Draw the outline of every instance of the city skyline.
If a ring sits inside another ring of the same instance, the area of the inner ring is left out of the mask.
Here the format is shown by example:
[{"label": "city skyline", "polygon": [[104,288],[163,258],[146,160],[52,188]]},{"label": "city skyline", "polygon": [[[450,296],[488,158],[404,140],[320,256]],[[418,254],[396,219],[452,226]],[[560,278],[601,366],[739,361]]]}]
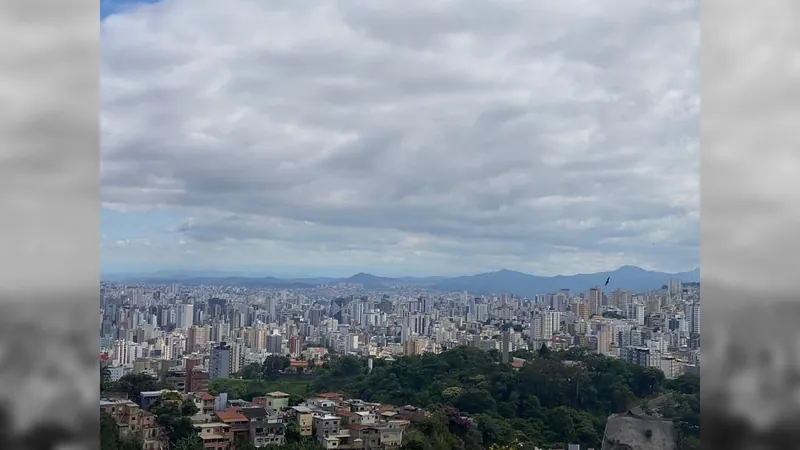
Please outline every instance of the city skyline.
[{"label": "city skyline", "polygon": [[696,2],[642,2],[619,0],[616,7],[567,1],[554,4],[479,3],[468,9],[450,3],[410,2],[373,7],[341,1],[327,4],[177,1],[167,0],[141,6],[130,2],[116,12],[106,1],[102,24],[102,266],[104,272],[185,269],[259,270],[320,276],[365,272],[399,276],[471,274],[506,268],[541,275],[598,272],[629,265],[666,272],[682,272],[699,266],[699,178],[697,66],[698,32]]}]

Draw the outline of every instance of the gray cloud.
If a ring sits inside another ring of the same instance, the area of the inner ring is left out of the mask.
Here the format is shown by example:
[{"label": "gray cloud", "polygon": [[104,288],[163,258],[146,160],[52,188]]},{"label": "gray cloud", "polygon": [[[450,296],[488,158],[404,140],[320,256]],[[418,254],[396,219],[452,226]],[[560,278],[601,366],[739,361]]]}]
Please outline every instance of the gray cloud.
[{"label": "gray cloud", "polygon": [[[797,231],[800,223],[796,175],[800,166],[797,149],[796,101],[798,89],[796,81],[800,71],[792,56],[800,35],[791,18],[796,16],[798,3],[785,1],[772,3],[770,7],[753,14],[749,4],[709,2],[709,11],[719,22],[709,21],[707,40],[704,33],[705,53],[708,59],[704,64],[709,82],[704,82],[703,141],[703,277],[716,283],[703,295],[713,301],[749,301],[776,300],[772,292],[796,294],[797,255],[800,249]],[[735,32],[723,32],[719,25]]]},{"label": "gray cloud", "polygon": [[0,272],[0,291],[12,298],[36,298],[46,286],[62,292],[66,288],[88,288],[90,293],[82,292],[82,298],[89,300],[96,291],[98,264],[96,242],[99,234],[97,217],[98,199],[98,66],[96,5],[81,1],[69,4],[34,1],[25,2],[3,2],[0,6],[0,39],[9,43],[0,58],[0,145],[0,222],[2,226],[0,245],[5,256]]},{"label": "gray cloud", "polygon": [[249,250],[254,261],[265,244],[280,258],[292,251],[331,255],[350,266],[381,264],[376,255],[391,256],[400,266],[433,271],[466,271],[499,265],[544,273],[588,271],[628,263],[666,270],[685,270],[697,264],[699,180],[697,69],[697,5],[695,1],[651,2],[616,0],[593,5],[582,2],[410,2],[367,5],[360,2],[165,1],[109,17],[103,24],[103,195],[107,206],[117,208],[161,208],[183,211],[194,219],[172,231],[198,244]]}]

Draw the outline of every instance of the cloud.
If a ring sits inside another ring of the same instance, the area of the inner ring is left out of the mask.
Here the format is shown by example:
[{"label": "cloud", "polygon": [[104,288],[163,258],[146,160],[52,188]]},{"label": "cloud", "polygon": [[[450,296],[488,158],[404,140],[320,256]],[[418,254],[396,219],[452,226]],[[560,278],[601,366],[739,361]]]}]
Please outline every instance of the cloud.
[{"label": "cloud", "polygon": [[614,0],[600,4],[575,0],[556,2],[421,1],[368,3],[354,2],[164,0],[109,16],[103,23],[103,204],[120,212],[153,208],[180,211],[193,219],[171,230],[201,255],[229,252],[238,263],[270,261],[441,273],[509,267],[546,274],[598,270],[629,263],[665,270],[683,270],[698,264],[699,156],[698,146],[697,3],[693,1],[649,2]]},{"label": "cloud", "polygon": [[[704,38],[708,60],[708,83],[704,83],[703,154],[703,239],[704,279],[731,291],[716,293],[717,287],[708,290],[711,301],[740,297],[735,301],[770,301],[796,295],[796,256],[800,250],[797,230],[800,225],[800,206],[797,201],[796,178],[800,164],[796,147],[796,117],[797,79],[800,69],[793,58],[798,32],[792,21],[800,9],[796,2],[774,2],[756,14],[746,7],[752,5],[739,1],[708,5],[711,17],[721,17],[709,24],[708,38]],[[721,24],[732,32],[722,32]]]},{"label": "cloud", "polygon": [[98,187],[97,120],[98,111],[97,34],[96,15],[87,14],[87,2],[47,4],[37,1],[24,2],[4,2],[0,7],[0,40],[15,43],[6,49],[0,59],[0,167],[0,214],[3,232],[0,236],[0,247],[8,259],[0,272],[0,291],[10,299],[26,293],[26,298],[40,296],[45,286],[57,290],[87,288],[96,293],[97,273],[97,248],[91,245],[98,241],[97,216]]}]

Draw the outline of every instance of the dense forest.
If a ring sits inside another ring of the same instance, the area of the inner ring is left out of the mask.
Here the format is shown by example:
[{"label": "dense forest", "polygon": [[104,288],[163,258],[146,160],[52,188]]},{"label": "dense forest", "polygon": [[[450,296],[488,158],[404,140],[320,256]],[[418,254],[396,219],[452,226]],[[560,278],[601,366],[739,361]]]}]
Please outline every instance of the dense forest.
[{"label": "dense forest", "polygon": [[[525,358],[527,363],[518,371],[499,363],[500,355],[495,351],[486,352],[470,347],[461,347],[436,355],[404,357],[390,363],[376,360],[371,373],[365,373],[363,361],[347,356],[332,359],[317,373],[312,385],[314,392],[335,391],[366,400],[401,405],[409,404],[426,408],[434,412],[426,424],[418,424],[407,445],[409,449],[464,449],[506,445],[555,446],[572,443],[599,448],[608,414],[625,412],[630,406],[647,405],[647,399],[658,398],[658,411],[663,415],[677,420],[683,448],[694,448],[699,431],[699,378],[688,375],[667,382],[660,370],[631,364],[578,349],[552,353],[545,349],[535,353],[520,351],[515,356]],[[460,420],[467,415],[471,420]]]},{"label": "dense forest", "polygon": [[[632,407],[674,419],[678,429],[681,449],[686,450],[698,449],[699,425],[699,378],[687,374],[674,380],[666,380],[661,371],[590,353],[582,349],[554,352],[543,349],[537,352],[517,351],[514,356],[526,359],[525,365],[517,371],[507,364],[500,364],[500,354],[496,351],[485,352],[471,347],[460,347],[435,355],[403,357],[391,362],[376,359],[370,372],[364,360],[353,356],[334,356],[315,372],[313,377],[245,380],[213,380],[210,392],[229,392],[229,398],[241,397],[247,399],[278,388],[292,394],[291,404],[297,403],[314,393],[337,392],[367,401],[423,407],[431,413],[423,420],[413,423],[406,435],[404,449],[411,450],[485,449],[555,447],[568,443],[579,443],[586,447],[599,448],[608,414],[623,412]],[[128,375],[108,389],[131,393],[155,387],[155,381],[145,377]],[[160,420],[174,430],[185,423],[179,411],[158,410]],[[294,442],[285,448],[312,448],[312,443]],[[174,442],[187,435],[182,430],[170,440]]]}]

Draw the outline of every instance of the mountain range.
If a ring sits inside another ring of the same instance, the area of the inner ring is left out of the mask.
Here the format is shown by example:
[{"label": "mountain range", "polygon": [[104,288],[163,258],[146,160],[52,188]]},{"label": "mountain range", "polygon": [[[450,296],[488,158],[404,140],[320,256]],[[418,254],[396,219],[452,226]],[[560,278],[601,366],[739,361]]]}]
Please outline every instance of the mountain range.
[{"label": "mountain range", "polygon": [[[376,289],[396,287],[417,287],[445,291],[465,291],[475,294],[505,293],[527,296],[566,289],[575,292],[583,292],[593,287],[602,287],[605,292],[621,289],[636,292],[659,289],[673,278],[685,282],[700,282],[700,269],[677,273],[667,273],[646,270],[635,266],[623,266],[616,270],[587,274],[540,276],[504,269],[498,271],[466,276],[448,277],[403,277],[397,278],[381,277],[366,273],[359,273],[347,278],[296,278],[290,279],[265,276],[232,274],[220,271],[165,271],[149,274],[111,275],[104,277],[104,281],[114,281],[132,283],[160,284],[177,282],[186,285],[212,284],[272,288],[307,288],[325,284],[349,283],[361,285],[365,288]],[[610,278],[608,286],[604,286],[606,278]]]}]

